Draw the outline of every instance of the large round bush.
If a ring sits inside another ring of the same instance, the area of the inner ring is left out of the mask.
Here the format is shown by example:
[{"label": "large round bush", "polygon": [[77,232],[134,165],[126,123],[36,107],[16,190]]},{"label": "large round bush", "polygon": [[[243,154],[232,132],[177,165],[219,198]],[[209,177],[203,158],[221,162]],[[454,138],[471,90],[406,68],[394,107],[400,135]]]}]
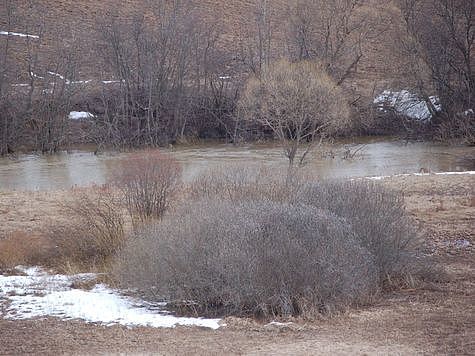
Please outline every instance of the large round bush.
[{"label": "large round bush", "polygon": [[138,289],[153,299],[163,299],[204,314],[271,315],[306,315],[367,301],[377,289],[378,275],[373,255],[362,245],[349,224],[343,219],[330,212],[307,205],[274,202],[269,200],[252,201],[248,200],[207,200],[196,201],[169,214],[160,222],[138,231],[121,252],[116,270],[118,277],[124,286]]}]

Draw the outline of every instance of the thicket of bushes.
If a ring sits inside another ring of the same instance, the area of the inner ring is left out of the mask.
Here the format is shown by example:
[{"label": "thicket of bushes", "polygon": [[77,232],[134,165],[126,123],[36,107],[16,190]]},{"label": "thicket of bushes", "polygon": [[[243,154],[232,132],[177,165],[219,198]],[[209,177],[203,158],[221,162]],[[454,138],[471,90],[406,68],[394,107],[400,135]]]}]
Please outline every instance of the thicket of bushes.
[{"label": "thicket of bushes", "polygon": [[50,239],[56,247],[54,255],[48,262],[60,268],[89,269],[101,268],[111,261],[115,254],[125,241],[126,235],[125,226],[126,222],[121,198],[114,190],[112,186],[107,185],[86,191],[74,192],[67,202],[62,203],[63,208],[67,214],[74,217],[70,223],[62,225],[53,225],[50,230]]},{"label": "thicket of bushes", "polygon": [[143,295],[154,300],[166,300],[183,312],[210,315],[227,315],[282,316],[297,315],[310,316],[368,302],[389,284],[406,283],[422,278],[427,278],[432,271],[429,263],[417,254],[418,234],[405,210],[401,195],[373,182],[366,181],[313,183],[295,177],[292,181],[273,176],[264,170],[240,169],[240,173],[208,174],[195,182],[185,202],[165,215],[161,221],[137,228],[119,253],[114,274],[124,287],[136,289]]},{"label": "thicket of bushes", "polygon": [[91,269],[108,267],[119,249],[124,245],[128,232],[147,222],[160,219],[175,198],[180,182],[181,168],[176,160],[157,151],[146,151],[139,153],[133,154],[119,161],[113,172],[113,178],[109,184],[86,190],[73,191],[71,195],[61,206],[68,216],[74,216],[73,220],[66,224],[50,226],[49,237],[55,247],[53,254],[46,263],[53,264],[60,268]]},{"label": "thicket of bushes", "polygon": [[137,231],[121,254],[117,272],[125,285],[147,292],[148,296],[162,298],[180,306],[186,301],[184,306],[198,313],[250,315],[265,316],[306,314],[334,308],[341,305],[367,302],[377,289],[377,273],[372,254],[358,242],[349,224],[334,214],[305,205],[295,205],[267,200],[245,200],[235,201],[214,199],[196,201],[176,211],[162,222]]}]

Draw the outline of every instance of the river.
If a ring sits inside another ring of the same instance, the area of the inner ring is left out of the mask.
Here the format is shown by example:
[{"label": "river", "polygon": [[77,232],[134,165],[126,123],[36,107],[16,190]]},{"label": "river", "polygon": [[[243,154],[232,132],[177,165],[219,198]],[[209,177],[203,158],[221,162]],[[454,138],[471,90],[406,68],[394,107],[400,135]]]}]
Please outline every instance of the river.
[{"label": "river", "polygon": [[[341,141],[331,145],[325,145],[313,151],[306,167],[316,176],[323,178],[334,178],[389,175],[424,171],[437,172],[475,170],[475,147],[449,146],[423,142],[407,142],[385,138],[358,138],[355,142]],[[0,158],[0,190],[44,190],[65,189],[77,186],[85,186],[104,183],[111,175],[118,160],[127,157],[128,153],[107,152],[97,155],[87,150],[75,150],[51,155],[24,154],[17,157]],[[197,145],[184,145],[171,149],[163,150],[174,156],[183,166],[183,176],[185,181],[189,181],[206,169],[235,162],[286,167],[286,159],[283,155],[281,147],[277,144],[252,144],[238,145],[209,143]],[[349,159],[345,156],[345,152],[358,150],[354,157]]]}]

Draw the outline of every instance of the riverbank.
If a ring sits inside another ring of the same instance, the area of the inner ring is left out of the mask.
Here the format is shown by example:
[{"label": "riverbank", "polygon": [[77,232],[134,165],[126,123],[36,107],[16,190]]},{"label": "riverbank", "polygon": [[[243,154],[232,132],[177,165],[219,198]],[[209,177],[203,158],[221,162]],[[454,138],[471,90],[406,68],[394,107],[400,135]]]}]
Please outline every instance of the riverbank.
[{"label": "riverbank", "polygon": [[[394,291],[370,307],[362,307],[331,319],[315,321],[291,320],[292,324],[262,324],[252,320],[232,318],[224,319],[227,325],[216,330],[181,327],[171,329],[108,327],[76,321],[61,321],[53,318],[11,321],[0,319],[1,354],[42,353],[70,353],[153,352],[167,354],[304,354],[317,352],[327,354],[419,354],[473,354],[475,350],[473,342],[472,317],[474,313],[473,299],[475,295],[475,263],[474,254],[475,232],[475,175],[411,175],[381,179],[381,183],[404,192],[408,212],[419,222],[427,246],[425,252],[433,256],[448,272],[449,280],[442,283],[428,284],[420,288]],[[71,194],[70,190],[45,192],[19,192],[5,191],[0,194],[0,234],[22,231],[25,236],[35,236],[41,244],[50,223],[61,221],[66,222],[74,217],[65,215],[60,204]]]}]

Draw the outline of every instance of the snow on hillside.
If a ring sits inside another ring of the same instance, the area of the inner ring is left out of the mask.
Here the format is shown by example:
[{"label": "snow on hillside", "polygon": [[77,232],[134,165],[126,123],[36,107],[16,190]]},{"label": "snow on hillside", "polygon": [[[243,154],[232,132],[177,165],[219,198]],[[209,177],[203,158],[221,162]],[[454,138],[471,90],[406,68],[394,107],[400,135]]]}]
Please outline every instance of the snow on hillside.
[{"label": "snow on hillside", "polygon": [[71,111],[69,114],[69,119],[73,120],[77,120],[93,118],[94,116],[94,115],[88,112],[82,111]]},{"label": "snow on hillside", "polygon": [[[84,281],[93,281],[97,276],[89,273],[69,276],[63,275],[51,275],[37,267],[28,268],[16,267],[25,275],[19,276],[6,276],[0,275],[0,317],[13,320],[51,316],[63,319],[80,319],[85,321],[110,325],[118,324],[128,326],[173,327],[180,325],[205,327],[215,329],[219,328],[219,319],[187,318],[174,316],[162,309],[165,303],[152,305],[141,300],[120,295],[118,291],[113,290],[102,284],[98,284],[90,290],[75,289],[71,287],[73,282]],[[2,316],[2,303],[4,312]]]},{"label": "snow on hillside", "polygon": [[32,38],[39,39],[39,36],[37,35],[33,35],[29,34],[19,33],[7,31],[0,31],[0,35],[13,36],[29,38]]},{"label": "snow on hillside", "polygon": [[[395,91],[385,90],[374,99],[373,103],[378,105],[381,111],[388,107],[392,108],[397,112],[411,118],[423,121],[430,120],[432,116],[426,102],[417,95],[407,90]],[[438,97],[434,96],[430,96],[429,99],[437,111],[441,111],[441,106]]]}]

